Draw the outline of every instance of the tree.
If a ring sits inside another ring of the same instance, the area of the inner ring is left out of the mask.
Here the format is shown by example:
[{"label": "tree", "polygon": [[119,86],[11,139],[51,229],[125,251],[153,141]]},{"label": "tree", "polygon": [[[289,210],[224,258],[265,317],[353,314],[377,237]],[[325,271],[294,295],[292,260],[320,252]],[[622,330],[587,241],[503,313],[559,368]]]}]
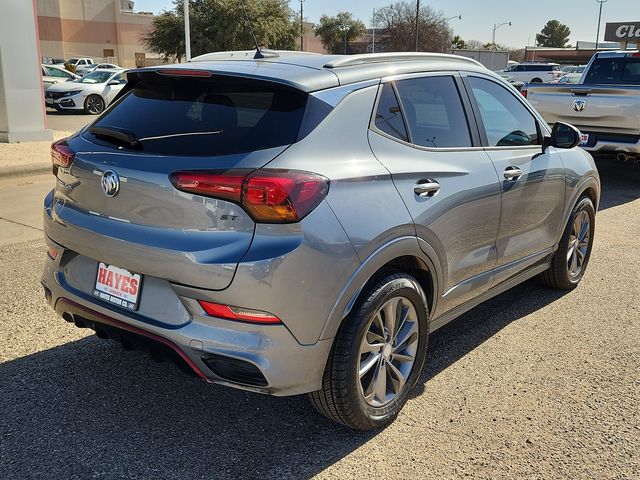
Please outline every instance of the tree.
[{"label": "tree", "polygon": [[478,40],[468,40],[465,42],[466,46],[465,48],[469,50],[481,50],[485,49],[484,44],[484,43]]},{"label": "tree", "polygon": [[[400,1],[388,7],[376,11],[376,23],[380,28],[379,45],[383,51],[415,51],[416,11],[416,1]],[[419,39],[418,51],[424,51],[443,52],[451,45],[452,37],[446,18],[442,12],[438,12],[426,5],[422,4],[420,11],[418,28],[419,32]]]},{"label": "tree", "polygon": [[454,49],[465,49],[466,47],[466,43],[459,35],[455,35],[452,40],[451,43],[451,47]]},{"label": "tree", "polygon": [[570,28],[556,20],[549,20],[542,30],[541,33],[536,35],[536,41],[539,46],[546,47],[557,47],[561,48],[569,46],[568,43],[571,32]]},{"label": "tree", "polygon": [[334,17],[323,15],[320,19],[319,25],[316,29],[316,36],[320,37],[323,44],[328,51],[333,54],[343,53],[346,54],[348,50],[348,44],[360,37],[366,32],[366,28],[362,21],[353,18],[352,14],[348,12],[340,12]]},{"label": "tree", "polygon": [[[261,46],[276,49],[294,49],[299,33],[299,24],[293,11],[289,8],[287,0],[190,0],[190,30],[192,55],[196,56],[205,53],[218,51],[254,49],[255,45],[249,29],[248,17],[256,37]],[[179,61],[185,55],[184,31],[183,0],[174,0],[174,8],[154,19],[152,31],[143,36],[144,44],[152,51],[161,55],[167,60],[175,58]]]}]

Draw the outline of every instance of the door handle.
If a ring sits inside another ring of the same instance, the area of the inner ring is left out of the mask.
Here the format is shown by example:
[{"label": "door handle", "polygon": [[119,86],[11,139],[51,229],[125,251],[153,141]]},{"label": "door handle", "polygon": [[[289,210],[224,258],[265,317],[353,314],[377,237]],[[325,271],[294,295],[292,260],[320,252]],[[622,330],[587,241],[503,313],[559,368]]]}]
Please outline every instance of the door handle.
[{"label": "door handle", "polygon": [[418,196],[423,197],[432,197],[438,192],[440,188],[440,184],[435,180],[427,179],[429,180],[420,181],[414,185],[414,191]]},{"label": "door handle", "polygon": [[521,177],[523,173],[523,171],[519,168],[515,166],[510,166],[505,169],[504,174],[505,179],[509,181],[514,181]]}]

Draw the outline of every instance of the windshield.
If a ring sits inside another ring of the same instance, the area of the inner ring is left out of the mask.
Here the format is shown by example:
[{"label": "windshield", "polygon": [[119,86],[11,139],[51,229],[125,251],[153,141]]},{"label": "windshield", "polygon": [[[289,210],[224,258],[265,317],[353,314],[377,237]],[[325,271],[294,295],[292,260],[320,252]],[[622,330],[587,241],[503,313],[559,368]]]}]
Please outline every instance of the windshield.
[{"label": "windshield", "polygon": [[79,83],[89,84],[93,84],[106,83],[113,74],[112,72],[94,71],[76,81]]},{"label": "windshield", "polygon": [[73,58],[69,59],[67,63],[71,63],[72,64],[77,62],[79,60],[76,58]]}]

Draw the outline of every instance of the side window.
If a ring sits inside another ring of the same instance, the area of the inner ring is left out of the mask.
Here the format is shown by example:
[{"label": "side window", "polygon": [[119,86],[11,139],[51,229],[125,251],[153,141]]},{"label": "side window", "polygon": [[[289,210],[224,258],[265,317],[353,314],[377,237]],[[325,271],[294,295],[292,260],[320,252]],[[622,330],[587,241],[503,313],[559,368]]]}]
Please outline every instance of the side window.
[{"label": "side window", "polygon": [[117,81],[121,84],[126,84],[127,82],[126,74],[124,73],[121,74],[116,76],[115,76],[111,79]]},{"label": "side window", "polygon": [[489,146],[523,146],[539,144],[537,124],[535,118],[513,94],[497,83],[486,79],[470,76],[468,78],[475,98],[479,108],[480,114],[487,136]]},{"label": "side window", "polygon": [[388,83],[383,86],[375,116],[375,126],[380,130],[403,141],[408,142],[408,137],[407,132],[401,112],[392,84]]},{"label": "side window", "polygon": [[69,78],[69,76],[67,73],[57,69],[53,68],[49,68],[48,71],[49,71],[49,75],[53,77],[65,78]]},{"label": "side window", "polygon": [[522,65],[520,65],[516,67],[515,71],[522,72],[526,70],[526,66]]},{"label": "side window", "polygon": [[405,114],[412,141],[416,145],[435,148],[458,147],[468,147],[472,146],[468,123],[456,84],[452,76],[434,76],[397,81],[396,85]]}]

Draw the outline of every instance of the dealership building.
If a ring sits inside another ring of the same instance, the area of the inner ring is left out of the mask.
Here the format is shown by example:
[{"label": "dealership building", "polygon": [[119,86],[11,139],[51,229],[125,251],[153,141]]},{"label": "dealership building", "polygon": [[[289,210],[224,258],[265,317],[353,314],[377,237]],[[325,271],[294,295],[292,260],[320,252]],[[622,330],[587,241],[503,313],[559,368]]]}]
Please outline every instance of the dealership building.
[{"label": "dealership building", "polygon": [[638,22],[628,22],[606,23],[604,42],[577,42],[576,46],[572,48],[558,48],[536,47],[527,46],[525,49],[525,61],[545,61],[562,63],[581,64],[586,64],[596,52],[610,50],[614,51],[616,50],[637,49],[640,42],[640,21]]},{"label": "dealership building", "polygon": [[134,2],[130,0],[35,0],[41,52],[42,57],[69,59],[73,57],[89,57],[95,60],[118,64],[124,67],[142,66],[159,63],[159,59],[143,45],[142,36],[151,29],[154,16],[150,13],[134,13]]}]

